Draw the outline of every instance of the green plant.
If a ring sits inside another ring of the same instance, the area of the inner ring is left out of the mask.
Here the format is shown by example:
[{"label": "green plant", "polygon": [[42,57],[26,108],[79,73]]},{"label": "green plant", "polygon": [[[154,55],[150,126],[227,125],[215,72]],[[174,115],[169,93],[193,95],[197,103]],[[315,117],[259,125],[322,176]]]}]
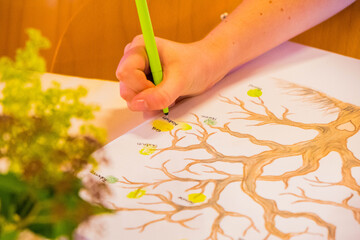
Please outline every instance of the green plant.
[{"label": "green plant", "polygon": [[[96,167],[96,160],[91,156],[93,152],[101,147],[105,139],[103,130],[86,123],[93,118],[93,112],[99,108],[82,103],[81,98],[87,94],[86,89],[80,87],[76,89],[62,89],[58,83],[54,82],[51,87],[44,89],[41,84],[40,77],[46,68],[44,59],[39,56],[39,49],[49,48],[49,42],[34,28],[27,31],[29,38],[24,49],[17,50],[15,61],[5,57],[0,58],[0,102],[2,109],[0,116],[0,240],[18,239],[24,231],[33,233],[47,238],[54,239],[64,236],[71,239],[74,231],[78,225],[93,215],[110,211],[98,205],[91,204],[79,197],[79,190],[86,190],[94,203],[107,191],[105,184],[96,182],[84,183],[78,178],[78,174],[90,165]],[[83,123],[77,135],[68,134],[74,118]]]}]

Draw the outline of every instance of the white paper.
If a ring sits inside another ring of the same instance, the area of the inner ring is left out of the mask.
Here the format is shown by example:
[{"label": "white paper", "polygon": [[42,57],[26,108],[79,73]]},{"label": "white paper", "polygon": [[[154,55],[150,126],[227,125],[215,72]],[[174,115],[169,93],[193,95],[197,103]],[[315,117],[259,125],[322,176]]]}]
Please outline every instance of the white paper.
[{"label": "white paper", "polygon": [[[297,239],[360,239],[360,132],[360,61],[346,57],[292,43],[285,43],[255,60],[235,70],[211,90],[197,97],[186,100],[172,108],[168,118],[159,117],[148,121],[107,145],[105,151],[110,162],[95,173],[106,178],[113,175],[119,181],[108,184],[114,194],[105,201],[106,206],[117,209],[117,214],[97,217],[88,225],[79,228],[79,234],[89,239],[193,240],[206,239]],[[174,128],[170,131],[159,132],[155,129]]]}]

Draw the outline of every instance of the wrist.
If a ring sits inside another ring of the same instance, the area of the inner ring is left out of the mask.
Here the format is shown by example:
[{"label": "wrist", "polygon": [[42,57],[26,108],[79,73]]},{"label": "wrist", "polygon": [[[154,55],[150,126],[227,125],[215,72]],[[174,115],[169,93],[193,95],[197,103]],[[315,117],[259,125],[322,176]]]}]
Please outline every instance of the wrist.
[{"label": "wrist", "polygon": [[226,47],[204,38],[201,40],[194,43],[196,48],[200,50],[200,60],[203,66],[202,72],[206,75],[206,79],[208,79],[209,86],[211,87],[223,78],[230,70],[226,60],[225,61],[225,57],[223,48]]}]

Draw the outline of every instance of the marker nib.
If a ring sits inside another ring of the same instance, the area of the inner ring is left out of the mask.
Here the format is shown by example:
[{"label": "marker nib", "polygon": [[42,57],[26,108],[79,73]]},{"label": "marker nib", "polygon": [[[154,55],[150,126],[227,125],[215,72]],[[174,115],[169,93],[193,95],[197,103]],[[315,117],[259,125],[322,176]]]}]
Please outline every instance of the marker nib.
[{"label": "marker nib", "polygon": [[166,107],[164,110],[163,108],[163,113],[166,115],[168,115],[169,111],[168,107],[167,109]]}]

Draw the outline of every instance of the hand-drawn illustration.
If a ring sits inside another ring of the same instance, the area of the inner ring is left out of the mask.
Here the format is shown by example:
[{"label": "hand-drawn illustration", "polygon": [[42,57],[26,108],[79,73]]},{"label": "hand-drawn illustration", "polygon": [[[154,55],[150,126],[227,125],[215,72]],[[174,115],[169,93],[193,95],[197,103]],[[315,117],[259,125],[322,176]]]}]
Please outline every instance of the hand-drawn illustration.
[{"label": "hand-drawn illustration", "polygon": [[[263,96],[268,93],[266,88],[250,86],[241,96],[219,96],[217,101],[233,111],[227,112],[227,118],[210,119],[202,117],[202,113],[194,113],[187,117],[191,120],[181,120],[181,127],[175,125],[177,121],[158,119],[136,130],[135,133],[140,132],[145,128],[152,128],[160,137],[152,139],[157,148],[151,148],[151,154],[142,156],[137,152],[137,156],[146,157],[140,175],[154,176],[148,178],[134,174],[127,175],[126,171],[117,174],[118,182],[111,187],[127,198],[132,198],[133,203],[110,200],[112,206],[118,213],[138,219],[137,225],[125,226],[122,231],[136,231],[143,240],[151,227],[176,225],[178,231],[184,231],[184,235],[173,239],[320,239],[340,239],[344,236],[354,236],[351,230],[360,228],[360,161],[348,146],[348,140],[360,132],[360,107],[346,103],[315,90],[284,81],[276,81],[287,99],[303,103],[308,102],[324,115],[331,114],[336,117],[326,122],[302,122],[291,116],[300,108],[294,109],[286,106],[288,102],[284,102],[282,113],[274,112]],[[292,135],[291,129],[304,132],[305,138],[288,143],[270,139],[276,137],[277,131],[273,126],[281,126]],[[244,141],[256,149],[250,152],[241,145]],[[268,128],[271,133],[269,138],[260,137]],[[169,239],[158,235],[158,239]],[[189,234],[194,231],[193,238]]]}]

